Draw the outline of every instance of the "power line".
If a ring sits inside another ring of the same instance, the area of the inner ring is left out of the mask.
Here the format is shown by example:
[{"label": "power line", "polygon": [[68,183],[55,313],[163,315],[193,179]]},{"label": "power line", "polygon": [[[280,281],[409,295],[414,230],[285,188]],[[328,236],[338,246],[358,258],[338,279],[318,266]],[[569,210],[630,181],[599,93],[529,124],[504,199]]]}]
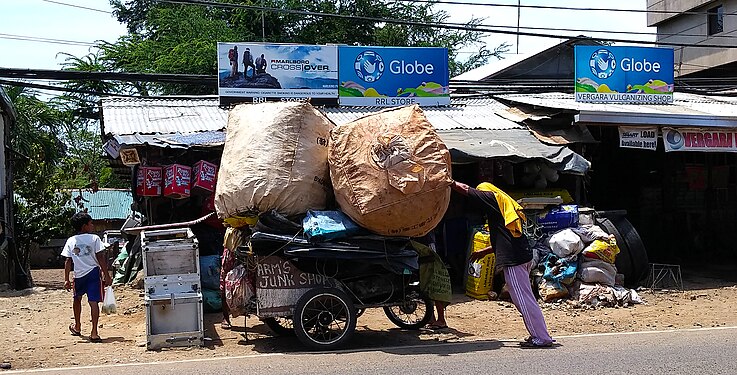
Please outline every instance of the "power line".
[{"label": "power line", "polygon": [[[566,35],[500,30],[487,27],[471,26],[461,26],[454,24],[437,22],[433,23],[395,19],[340,14],[265,7],[250,5],[221,3],[215,1],[195,0],[153,0],[162,3],[167,3],[185,5],[195,5],[239,9],[244,9],[313,16],[320,17],[328,17],[353,20],[359,20],[372,22],[397,24],[402,25],[476,32],[489,33],[560,39],[575,39],[576,37]],[[682,43],[664,42],[611,38],[596,38],[611,42],[682,47],[717,48],[737,48],[737,46],[729,45],[703,44],[698,45]],[[581,39],[592,39],[587,37],[577,37]]]},{"label": "power line", "polygon": [[91,42],[74,41],[72,40],[56,39],[39,37],[20,35],[0,33],[0,39],[6,39],[26,41],[45,43],[58,44],[70,45],[87,46],[95,46],[95,44]]},{"label": "power line", "polygon": [[708,15],[709,11],[678,11],[658,10],[636,9],[606,8],[575,7],[555,6],[533,5],[509,4],[481,3],[476,3],[467,1],[445,0],[395,0],[393,1],[416,3],[442,4],[453,5],[460,5],[486,7],[528,8],[529,9],[559,10],[578,11],[590,11],[613,12],[640,13],[679,15]]},{"label": "power line", "polygon": [[82,9],[99,12],[108,14],[112,14],[112,12],[104,10],[93,8],[82,6],[77,5],[63,2],[50,0],[40,0],[49,3],[71,7],[75,8]]},{"label": "power line", "polygon": [[217,84],[217,77],[208,75],[184,74],[159,74],[137,73],[111,72],[93,72],[65,70],[25,69],[0,68],[0,77],[16,79],[57,80],[81,80],[104,81],[150,82],[165,83],[215,85]]},{"label": "power line", "polygon": [[113,96],[122,97],[139,98],[144,96],[138,95],[133,95],[114,93],[110,93],[88,90],[76,89],[58,86],[44,85],[18,81],[0,79],[0,84],[10,86],[14,86],[31,88],[43,90],[59,91],[85,94],[99,96]]}]

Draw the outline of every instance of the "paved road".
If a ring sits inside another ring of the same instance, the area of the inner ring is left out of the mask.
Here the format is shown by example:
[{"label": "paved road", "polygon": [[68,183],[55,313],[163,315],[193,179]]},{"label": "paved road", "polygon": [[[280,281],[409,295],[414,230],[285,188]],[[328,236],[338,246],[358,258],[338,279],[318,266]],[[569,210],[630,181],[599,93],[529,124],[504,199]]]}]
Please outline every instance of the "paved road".
[{"label": "paved road", "polygon": [[30,373],[95,375],[186,374],[214,375],[233,374],[381,374],[485,374],[610,374],[737,374],[737,327],[717,329],[688,330],[650,333],[614,334],[565,337],[559,339],[560,346],[550,349],[520,349],[516,343],[490,340],[461,343],[434,344],[376,349],[369,351],[349,351],[334,353],[311,353],[262,355],[153,364],[116,365],[100,367],[30,371]]}]

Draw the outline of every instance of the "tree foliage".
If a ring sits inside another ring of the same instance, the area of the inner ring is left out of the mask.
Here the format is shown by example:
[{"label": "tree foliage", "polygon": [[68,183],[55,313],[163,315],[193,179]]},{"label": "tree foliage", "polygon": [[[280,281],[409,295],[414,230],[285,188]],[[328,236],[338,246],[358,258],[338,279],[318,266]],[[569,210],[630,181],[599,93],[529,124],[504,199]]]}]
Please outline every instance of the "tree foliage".
[{"label": "tree foliage", "polygon": [[[280,43],[373,45],[394,46],[439,46],[448,48],[451,77],[486,63],[490,57],[499,56],[509,48],[505,43],[491,50],[481,41],[481,33],[472,31],[443,29],[421,25],[404,25],[347,18],[340,18],[238,8],[227,8],[187,4],[175,4],[150,0],[110,0],[118,20],[127,25],[129,34],[112,43],[100,43],[101,59],[111,68],[118,71],[217,75],[217,58],[216,42],[238,42],[243,41]],[[226,3],[261,6],[272,8],[418,22],[430,25],[448,21],[449,14],[436,9],[433,3],[388,0],[219,0]],[[216,88],[183,85],[139,84],[130,88],[142,94],[156,93],[169,94],[212,94]],[[460,49],[475,48],[476,52],[464,59],[459,58]],[[482,19],[473,18],[467,22],[467,26],[477,26]]]}]

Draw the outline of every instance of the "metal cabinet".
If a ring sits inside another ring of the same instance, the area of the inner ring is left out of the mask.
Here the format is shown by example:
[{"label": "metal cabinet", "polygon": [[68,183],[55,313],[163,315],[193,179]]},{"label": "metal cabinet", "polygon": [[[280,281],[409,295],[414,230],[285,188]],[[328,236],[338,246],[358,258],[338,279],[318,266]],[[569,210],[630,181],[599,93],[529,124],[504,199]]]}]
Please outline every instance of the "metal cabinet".
[{"label": "metal cabinet", "polygon": [[167,347],[204,345],[203,314],[203,301],[201,290],[198,242],[189,228],[164,230],[146,231],[141,232],[141,242],[143,253],[147,346],[149,350]]}]

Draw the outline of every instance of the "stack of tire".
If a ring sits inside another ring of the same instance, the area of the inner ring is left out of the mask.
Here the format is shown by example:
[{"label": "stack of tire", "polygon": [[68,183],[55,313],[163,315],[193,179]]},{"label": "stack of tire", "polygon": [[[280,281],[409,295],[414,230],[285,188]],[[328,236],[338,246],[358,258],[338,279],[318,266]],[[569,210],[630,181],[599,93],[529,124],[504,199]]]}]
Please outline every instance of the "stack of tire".
[{"label": "stack of tire", "polygon": [[596,211],[597,217],[596,224],[608,233],[614,235],[620,250],[615,262],[616,268],[619,273],[624,275],[624,286],[632,288],[638,286],[638,283],[646,277],[648,272],[648,258],[647,253],[641,238],[633,226],[625,216],[626,211]]}]

